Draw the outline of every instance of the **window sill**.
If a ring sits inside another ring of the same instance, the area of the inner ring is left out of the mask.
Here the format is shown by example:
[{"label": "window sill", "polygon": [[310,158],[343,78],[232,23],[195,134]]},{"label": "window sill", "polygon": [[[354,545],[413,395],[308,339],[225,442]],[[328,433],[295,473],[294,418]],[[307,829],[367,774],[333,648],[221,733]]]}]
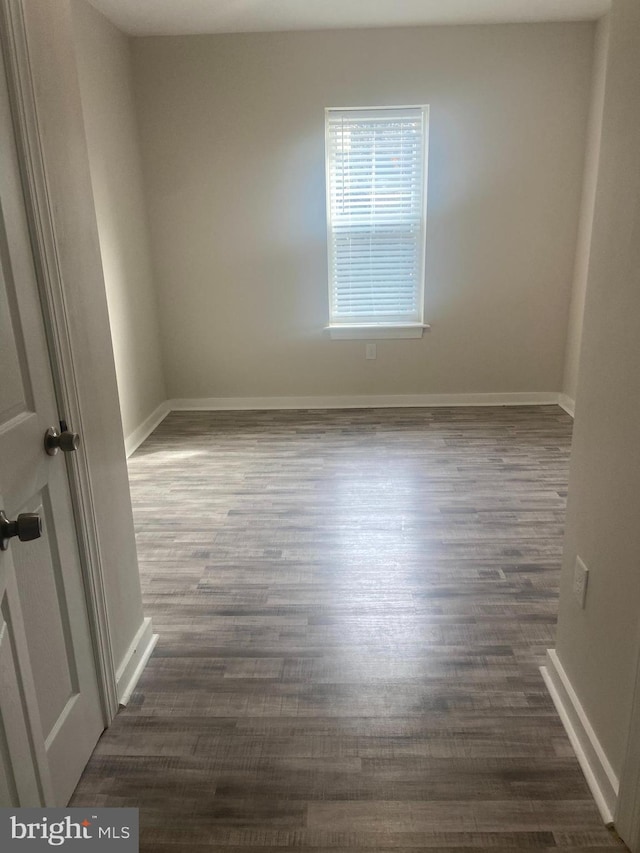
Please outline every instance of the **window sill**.
[{"label": "window sill", "polygon": [[395,325],[377,324],[359,324],[357,325],[337,325],[325,327],[331,339],[348,340],[401,339],[413,339],[422,338],[424,332],[429,331],[431,327],[425,324],[399,324]]}]

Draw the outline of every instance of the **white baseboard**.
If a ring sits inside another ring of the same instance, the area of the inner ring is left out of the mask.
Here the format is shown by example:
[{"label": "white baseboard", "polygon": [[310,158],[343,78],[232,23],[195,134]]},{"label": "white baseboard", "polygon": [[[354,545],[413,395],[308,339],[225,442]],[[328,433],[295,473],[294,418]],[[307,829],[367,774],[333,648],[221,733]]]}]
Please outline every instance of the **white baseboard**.
[{"label": "white baseboard", "polygon": [[547,650],[547,666],[541,668],[541,673],[558,712],[585,777],[605,824],[612,825],[619,793],[619,780],[613,770],[555,650]]},{"label": "white baseboard", "polygon": [[249,397],[224,397],[181,399],[168,400],[168,408],[172,411],[249,410],[383,408],[403,407],[456,407],[552,405],[559,405],[559,396],[557,392],[526,392],[522,393],[470,393],[436,394],[327,396]]},{"label": "white baseboard", "polygon": [[127,704],[158,640],[158,635],[153,633],[152,625],[150,617],[145,617],[122,662],[116,672],[117,694],[119,704],[123,706]]},{"label": "white baseboard", "polygon": [[146,418],[144,422],[125,438],[125,449],[127,457],[131,456],[134,452],[162,421],[166,417],[170,410],[170,405],[166,401],[161,404]]},{"label": "white baseboard", "polygon": [[574,419],[575,413],[575,401],[566,395],[562,393],[558,394],[558,405],[568,414]]}]

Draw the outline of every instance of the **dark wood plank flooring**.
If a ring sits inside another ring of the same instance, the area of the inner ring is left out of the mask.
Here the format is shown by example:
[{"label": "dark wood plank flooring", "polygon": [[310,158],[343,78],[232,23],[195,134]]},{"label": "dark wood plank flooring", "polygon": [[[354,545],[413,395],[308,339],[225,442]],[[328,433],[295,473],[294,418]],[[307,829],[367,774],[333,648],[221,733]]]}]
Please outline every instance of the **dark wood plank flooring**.
[{"label": "dark wood plank flooring", "polygon": [[538,670],[554,638],[572,420],[557,407],[523,408],[171,414],[129,462],[145,606],[161,639],[130,703],[101,739],[71,805],[140,807],[143,851],[162,853],[189,851],[371,851],[552,849],[602,851],[622,848],[603,825]]}]

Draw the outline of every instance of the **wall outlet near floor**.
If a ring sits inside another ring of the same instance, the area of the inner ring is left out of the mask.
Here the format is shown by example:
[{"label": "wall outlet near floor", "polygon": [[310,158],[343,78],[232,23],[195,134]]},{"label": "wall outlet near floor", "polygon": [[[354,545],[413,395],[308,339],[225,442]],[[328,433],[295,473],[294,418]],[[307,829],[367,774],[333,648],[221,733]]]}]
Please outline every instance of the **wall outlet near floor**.
[{"label": "wall outlet near floor", "polygon": [[377,349],[376,344],[372,343],[368,343],[370,344],[366,344],[365,353],[365,358],[368,360],[375,360],[377,356]]},{"label": "wall outlet near floor", "polygon": [[581,609],[585,609],[589,573],[588,569],[580,557],[576,557],[574,572],[573,587],[573,591],[574,597],[578,605]]}]

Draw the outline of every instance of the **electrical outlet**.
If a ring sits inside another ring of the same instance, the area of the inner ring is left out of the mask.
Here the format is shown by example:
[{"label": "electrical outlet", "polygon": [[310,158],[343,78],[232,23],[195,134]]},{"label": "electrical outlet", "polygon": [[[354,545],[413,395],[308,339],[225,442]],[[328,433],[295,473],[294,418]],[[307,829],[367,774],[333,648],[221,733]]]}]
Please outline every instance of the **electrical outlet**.
[{"label": "electrical outlet", "polygon": [[576,557],[576,561],[574,570],[573,589],[574,598],[581,609],[585,609],[589,573],[588,569],[580,557]]},{"label": "electrical outlet", "polygon": [[371,343],[366,344],[365,355],[366,360],[375,360],[377,356],[376,345],[377,344]]}]

